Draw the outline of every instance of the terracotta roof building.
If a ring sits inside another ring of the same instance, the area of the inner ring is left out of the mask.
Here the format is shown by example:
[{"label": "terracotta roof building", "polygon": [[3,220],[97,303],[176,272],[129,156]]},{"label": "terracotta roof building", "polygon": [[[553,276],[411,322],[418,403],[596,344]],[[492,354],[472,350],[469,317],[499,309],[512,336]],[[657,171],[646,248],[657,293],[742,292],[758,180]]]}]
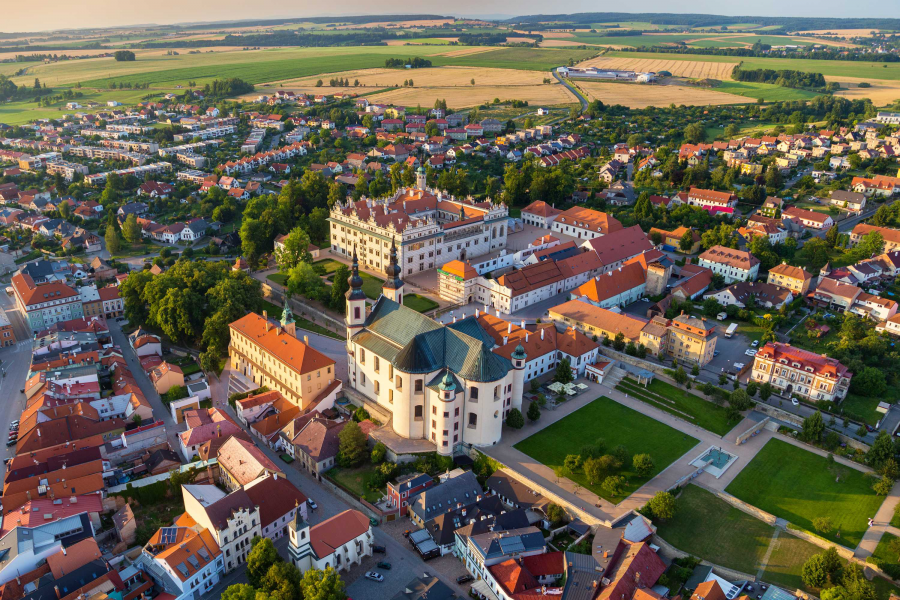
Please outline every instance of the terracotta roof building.
[{"label": "terracotta roof building", "polygon": [[698,265],[709,268],[716,274],[722,275],[726,283],[730,283],[734,281],[752,281],[756,279],[761,261],[749,252],[728,248],[724,246],[718,245],[710,248],[699,256]]},{"label": "terracotta roof building", "polygon": [[274,474],[284,476],[284,472],[267,457],[254,443],[232,436],[218,449],[217,458],[222,482],[228,490],[233,490],[245,485],[265,474]]},{"label": "terracotta roof building", "polygon": [[606,213],[582,207],[573,207],[557,215],[551,225],[551,231],[581,239],[591,239],[603,236],[623,228],[620,222]]},{"label": "terracotta roof building", "polygon": [[322,393],[328,391],[335,378],[334,361],[296,337],[296,330],[290,310],[286,308],[279,325],[273,324],[266,314],[262,316],[252,313],[230,324],[231,338],[229,349],[232,367],[259,385],[281,392],[284,397],[304,410],[316,401]]},{"label": "terracotta roof building", "polygon": [[853,374],[838,360],[778,342],[769,342],[759,349],[754,358],[752,373],[752,379],[759,383],[769,382],[778,390],[787,395],[797,394],[812,401],[824,400],[837,402],[846,397]]},{"label": "terracotta roof building", "polygon": [[578,300],[571,300],[560,305],[549,309],[549,316],[553,320],[573,327],[590,337],[596,335],[601,339],[606,336],[613,340],[618,333],[622,333],[627,341],[632,341],[639,344],[641,331],[649,320],[627,314],[618,313]]}]

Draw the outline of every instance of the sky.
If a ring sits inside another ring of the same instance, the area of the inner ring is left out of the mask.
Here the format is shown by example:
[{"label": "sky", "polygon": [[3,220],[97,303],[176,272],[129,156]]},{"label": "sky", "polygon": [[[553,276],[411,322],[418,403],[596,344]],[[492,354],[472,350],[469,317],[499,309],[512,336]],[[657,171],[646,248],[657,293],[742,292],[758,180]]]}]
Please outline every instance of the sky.
[{"label": "sky", "polygon": [[[43,31],[62,28],[80,28],[122,26],[151,23],[164,24],[203,21],[373,14],[378,5],[366,0],[342,0],[339,13],[327,3],[262,0],[251,2],[244,0],[156,0],[152,2],[137,2],[133,0],[68,0],[41,0],[37,3],[9,1],[3,3],[0,32]],[[757,0],[751,3],[725,2],[718,0],[697,0],[674,2],[670,0],[642,0],[640,12],[680,12],[734,15],[746,14],[778,16],[857,17],[900,17],[897,0]],[[589,0],[561,0],[550,4],[541,0],[457,0],[453,3],[431,0],[394,0],[389,6],[392,14],[435,14],[461,16],[495,18],[501,15],[509,16],[546,13],[601,12],[621,12],[626,10],[620,2]]]}]

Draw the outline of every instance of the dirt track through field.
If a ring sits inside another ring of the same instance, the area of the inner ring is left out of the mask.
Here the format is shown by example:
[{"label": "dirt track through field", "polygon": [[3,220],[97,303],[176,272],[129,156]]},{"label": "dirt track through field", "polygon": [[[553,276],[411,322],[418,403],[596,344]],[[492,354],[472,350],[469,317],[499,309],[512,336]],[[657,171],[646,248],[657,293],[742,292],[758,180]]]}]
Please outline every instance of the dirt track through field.
[{"label": "dirt track through field", "polygon": [[737,62],[731,63],[654,59],[619,57],[596,57],[578,64],[577,67],[585,67],[592,66],[600,68],[622,70],[632,70],[642,72],[654,72],[669,71],[673,76],[701,79],[709,78],[722,80],[729,79],[732,71]]}]

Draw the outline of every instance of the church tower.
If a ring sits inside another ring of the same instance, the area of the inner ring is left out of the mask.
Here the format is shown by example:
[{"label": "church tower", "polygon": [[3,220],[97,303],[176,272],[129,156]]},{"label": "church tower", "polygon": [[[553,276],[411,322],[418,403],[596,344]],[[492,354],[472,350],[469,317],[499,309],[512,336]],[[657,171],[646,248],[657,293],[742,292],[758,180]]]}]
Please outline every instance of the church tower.
[{"label": "church tower", "polygon": [[511,408],[516,408],[522,411],[525,376],[525,367],[527,360],[527,355],[523,346],[519,343],[510,357],[514,368],[512,388]]},{"label": "church tower", "polygon": [[363,281],[359,273],[358,260],[356,250],[354,249],[351,276],[348,280],[350,288],[346,294],[346,313],[345,320],[347,327],[348,339],[363,327],[366,319],[366,296],[362,289]]},{"label": "church tower", "polygon": [[417,188],[421,190],[425,190],[427,185],[426,176],[426,170],[422,165],[417,169],[416,176],[416,182]]},{"label": "church tower", "polygon": [[383,285],[382,292],[385,297],[402,305],[403,303],[403,288],[404,284],[401,278],[401,268],[398,263],[396,244],[392,242],[389,265],[386,270],[387,279]]},{"label": "church tower", "polygon": [[281,321],[282,329],[293,337],[296,337],[296,327],[292,311],[289,306],[289,297],[285,294],[284,306]]}]

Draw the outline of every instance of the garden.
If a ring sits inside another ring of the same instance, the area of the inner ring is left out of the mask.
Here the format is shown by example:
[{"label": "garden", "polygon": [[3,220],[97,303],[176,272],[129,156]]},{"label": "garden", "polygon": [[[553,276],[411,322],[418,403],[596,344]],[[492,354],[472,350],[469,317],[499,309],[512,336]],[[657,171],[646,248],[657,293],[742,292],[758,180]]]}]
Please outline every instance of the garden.
[{"label": "garden", "polygon": [[630,379],[626,378],[620,381],[616,389],[655,407],[721,436],[726,434],[740,421],[740,417],[736,418],[730,415],[728,410],[713,403],[658,379],[655,379],[645,388]]},{"label": "garden", "polygon": [[606,397],[601,397],[515,445],[515,448],[553,469],[557,476],[567,478],[610,502],[617,503],[624,499],[696,445],[698,440]]},{"label": "garden", "polygon": [[744,501],[806,530],[814,532],[829,540],[854,549],[867,529],[867,519],[876,513],[884,498],[875,494],[873,488],[876,478],[784,441],[771,439],[725,490]]},{"label": "garden", "polygon": [[[756,573],[770,543],[774,531],[773,527],[743,512],[700,487],[689,485],[682,489],[676,501],[675,517],[665,520],[655,520],[659,535],[678,549],[725,567],[752,574]],[[702,522],[702,535],[698,535],[698,526]]]}]

